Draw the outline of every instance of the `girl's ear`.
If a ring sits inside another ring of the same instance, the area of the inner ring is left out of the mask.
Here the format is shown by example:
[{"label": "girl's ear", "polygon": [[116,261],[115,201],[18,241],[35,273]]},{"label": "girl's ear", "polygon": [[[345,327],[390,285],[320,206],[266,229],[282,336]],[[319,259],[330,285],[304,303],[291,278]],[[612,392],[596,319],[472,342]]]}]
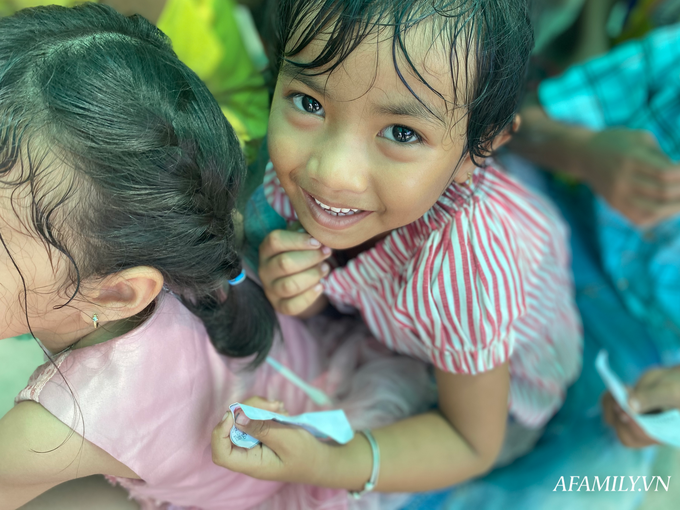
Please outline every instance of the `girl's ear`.
[{"label": "girl's ear", "polygon": [[[521,123],[521,119],[519,114],[516,114],[513,121],[512,125],[508,127],[494,139],[489,155],[491,155],[504,145],[509,142],[515,132],[519,130]],[[458,170],[453,180],[459,184],[462,184],[466,182],[468,178],[468,174],[473,171],[475,166],[469,154],[461,161]]]},{"label": "girl's ear", "polygon": [[151,267],[141,266],[124,270],[107,277],[97,286],[95,297],[91,298],[91,303],[98,308],[98,319],[104,322],[120,320],[132,317],[143,311],[157,296],[160,292],[164,283],[163,275],[156,269]]},{"label": "girl's ear", "polygon": [[508,143],[514,134],[519,130],[521,123],[521,118],[519,114],[516,114],[513,121],[512,125],[508,127],[500,134],[495,138],[492,147],[492,152],[496,152],[499,148]]}]

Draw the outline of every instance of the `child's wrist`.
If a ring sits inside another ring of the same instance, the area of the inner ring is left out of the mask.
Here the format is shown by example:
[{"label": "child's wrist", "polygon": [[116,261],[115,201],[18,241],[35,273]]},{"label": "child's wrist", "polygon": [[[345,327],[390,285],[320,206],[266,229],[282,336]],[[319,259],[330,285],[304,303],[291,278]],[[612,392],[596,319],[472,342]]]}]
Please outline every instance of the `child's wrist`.
[{"label": "child's wrist", "polygon": [[335,446],[327,445],[327,452],[324,461],[326,466],[333,466],[332,471],[320,470],[319,476],[325,479],[316,485],[327,487],[344,489],[350,491],[362,492],[371,475],[373,455],[369,441],[362,433],[356,433],[354,439],[347,444]]},{"label": "child's wrist", "polygon": [[566,151],[563,154],[566,164],[564,170],[579,180],[583,181],[587,181],[590,174],[588,170],[589,167],[588,163],[591,157],[590,150],[590,145],[593,138],[597,133],[582,127],[576,126],[567,126],[563,126]]}]

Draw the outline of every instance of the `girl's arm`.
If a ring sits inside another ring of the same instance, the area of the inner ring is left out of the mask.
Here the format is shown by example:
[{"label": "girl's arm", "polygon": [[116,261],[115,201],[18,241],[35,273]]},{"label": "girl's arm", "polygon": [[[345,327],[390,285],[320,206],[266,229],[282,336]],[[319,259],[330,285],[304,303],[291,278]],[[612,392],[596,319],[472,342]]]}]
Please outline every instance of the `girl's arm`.
[{"label": "girl's arm", "polygon": [[[381,462],[377,490],[387,492],[410,492],[430,490],[451,485],[472,478],[490,469],[499,453],[503,442],[507,417],[509,385],[509,371],[506,363],[490,371],[476,375],[457,375],[436,371],[439,394],[439,410],[406,419],[372,432],[380,447]],[[230,416],[215,429],[213,436],[213,458],[217,464],[257,478],[311,484],[332,488],[361,490],[370,477],[372,465],[372,452],[368,442],[361,433],[345,446],[331,446],[320,442],[301,429],[264,421],[253,421],[238,427],[262,441],[263,445],[249,450],[234,447],[228,438],[232,422]]]},{"label": "girl's arm", "polygon": [[0,421],[0,510],[15,509],[53,487],[65,481],[95,474],[107,474],[124,477],[139,478],[134,472],[116,460],[104,451],[75,433],[41,406],[33,402],[22,402],[9,411]]}]

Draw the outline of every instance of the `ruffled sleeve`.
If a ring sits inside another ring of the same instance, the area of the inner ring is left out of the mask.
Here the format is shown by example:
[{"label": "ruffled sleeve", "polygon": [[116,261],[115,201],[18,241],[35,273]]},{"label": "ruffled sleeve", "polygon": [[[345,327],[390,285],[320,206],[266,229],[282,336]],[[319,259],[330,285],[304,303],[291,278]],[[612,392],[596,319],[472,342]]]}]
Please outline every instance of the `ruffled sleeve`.
[{"label": "ruffled sleeve", "polygon": [[514,222],[500,210],[493,210],[476,201],[476,205],[458,211],[445,227],[433,231],[406,269],[405,281],[398,294],[393,313],[397,321],[417,338],[435,366],[450,373],[475,374],[489,370],[507,361],[512,353],[515,336],[512,325],[526,313],[523,263],[513,234]]}]

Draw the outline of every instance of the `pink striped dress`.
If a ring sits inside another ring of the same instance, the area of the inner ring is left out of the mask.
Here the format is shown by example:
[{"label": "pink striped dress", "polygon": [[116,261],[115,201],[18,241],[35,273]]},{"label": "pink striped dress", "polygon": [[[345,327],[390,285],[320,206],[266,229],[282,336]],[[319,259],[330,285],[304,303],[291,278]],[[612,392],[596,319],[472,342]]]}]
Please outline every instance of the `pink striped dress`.
[{"label": "pink striped dress", "polygon": [[[531,428],[540,428],[561,407],[567,386],[577,378],[581,368],[582,335],[580,321],[574,302],[566,227],[554,207],[497,168],[494,160],[487,160],[486,167],[476,169],[471,185],[452,184],[428,212],[416,221],[393,231],[375,246],[331,272],[324,284],[326,296],[341,309],[351,307],[359,311],[374,335],[392,350],[424,360],[447,372],[473,375],[493,368],[508,361],[511,377],[509,412],[517,421]],[[270,162],[266,172],[264,190],[269,203],[285,220],[294,221],[296,216]]]}]

